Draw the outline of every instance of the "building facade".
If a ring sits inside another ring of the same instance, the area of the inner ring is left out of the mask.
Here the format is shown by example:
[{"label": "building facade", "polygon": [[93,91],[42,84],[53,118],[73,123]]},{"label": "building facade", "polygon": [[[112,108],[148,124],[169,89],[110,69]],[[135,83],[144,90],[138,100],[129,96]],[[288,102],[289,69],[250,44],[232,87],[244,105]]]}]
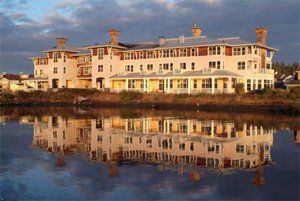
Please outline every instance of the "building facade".
[{"label": "building facade", "polygon": [[77,48],[67,46],[66,38],[57,38],[57,43],[55,48],[45,51],[43,56],[31,58],[34,64],[34,75],[35,89],[44,90],[51,88],[95,88],[101,90],[107,89],[112,92],[118,92],[125,90],[144,92],[185,93],[193,94],[200,93],[233,93],[237,83],[243,83],[245,91],[249,91],[268,87],[272,88],[274,81],[274,72],[272,68],[272,58],[277,50],[266,45],[267,29],[263,27],[256,28],[257,41],[253,42],[245,41],[238,37],[231,37],[214,39],[201,35],[202,29],[195,25],[191,28],[192,36],[186,37],[182,34],[177,38],[167,38],[160,36],[158,41],[132,44],[119,42],[120,31],[113,29],[109,31],[110,42]]}]

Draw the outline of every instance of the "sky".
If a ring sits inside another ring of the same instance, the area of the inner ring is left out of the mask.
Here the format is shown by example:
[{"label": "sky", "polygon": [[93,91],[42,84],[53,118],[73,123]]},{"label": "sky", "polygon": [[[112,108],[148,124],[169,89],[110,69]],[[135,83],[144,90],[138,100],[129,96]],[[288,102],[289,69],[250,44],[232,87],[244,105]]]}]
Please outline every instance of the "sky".
[{"label": "sky", "polygon": [[121,30],[120,42],[131,42],[158,41],[158,36],[163,35],[167,37],[176,37],[180,35],[191,36],[191,27],[196,24],[203,29],[203,35],[212,38],[239,36],[245,40],[256,42],[255,28],[261,26],[267,27],[269,31],[266,44],[279,50],[274,57],[272,61],[290,63],[299,62],[300,56],[300,0],[144,0],[36,0],[0,0],[0,73],[33,73],[33,65],[29,57],[42,55],[42,51],[52,48],[56,45],[55,37],[68,37],[68,45],[78,47],[109,41],[107,30],[114,28]]}]

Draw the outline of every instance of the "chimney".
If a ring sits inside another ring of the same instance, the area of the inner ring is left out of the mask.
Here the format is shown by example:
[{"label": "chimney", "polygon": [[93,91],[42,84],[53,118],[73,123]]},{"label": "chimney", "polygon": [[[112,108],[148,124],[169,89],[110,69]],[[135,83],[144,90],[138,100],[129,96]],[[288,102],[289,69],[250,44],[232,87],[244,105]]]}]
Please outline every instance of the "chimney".
[{"label": "chimney", "polygon": [[163,36],[159,36],[159,45],[164,45],[165,43],[165,37]]},{"label": "chimney", "polygon": [[202,32],[202,30],[199,26],[198,27],[195,23],[191,30],[192,32],[192,37],[200,37]]},{"label": "chimney", "polygon": [[267,38],[268,29],[264,27],[260,27],[256,28],[256,30],[257,42],[260,43],[264,45],[266,45],[266,36]]},{"label": "chimney", "polygon": [[113,45],[118,45],[119,43],[119,36],[121,32],[115,29],[113,29],[109,30],[110,41],[108,42]]},{"label": "chimney", "polygon": [[183,44],[185,40],[185,39],[184,35],[180,35],[179,38],[180,45],[181,44]]},{"label": "chimney", "polygon": [[67,38],[65,38],[59,37],[61,38],[56,38],[56,44],[57,48],[64,48],[67,40]]}]

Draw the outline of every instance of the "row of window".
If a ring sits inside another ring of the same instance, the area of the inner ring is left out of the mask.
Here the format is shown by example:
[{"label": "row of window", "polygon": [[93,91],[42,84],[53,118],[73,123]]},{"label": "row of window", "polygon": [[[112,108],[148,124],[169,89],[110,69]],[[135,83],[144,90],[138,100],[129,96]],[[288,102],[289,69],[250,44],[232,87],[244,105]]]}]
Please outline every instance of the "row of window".
[{"label": "row of window", "polygon": [[[185,57],[189,55],[192,56],[199,56],[199,52],[198,48],[191,48],[189,53],[189,49],[185,48],[180,48],[177,56],[175,49],[160,50],[158,51],[154,50],[152,51],[148,51],[142,52],[144,51],[129,52],[125,52],[124,54],[124,58],[125,60],[144,59],[159,58],[180,57]],[[252,50],[251,46],[246,46],[248,47],[234,47],[232,50],[232,55],[243,55],[252,54]],[[225,53],[221,51],[221,46],[214,46],[208,48],[208,55],[221,55]],[[258,54],[258,49],[254,47],[254,54]]]},{"label": "row of window", "polygon": [[273,86],[273,80],[259,80],[261,79],[257,80],[253,79],[254,80],[248,79],[247,80],[247,91],[255,90],[257,89],[268,88],[272,88]]},{"label": "row of window", "polygon": [[[53,61],[54,63],[58,62],[58,52],[54,52],[53,55]],[[64,54],[63,58],[63,62],[66,62],[66,57]]]},{"label": "row of window", "polygon": [[[97,68],[98,72],[103,72],[104,70],[104,66],[102,65],[98,65],[98,70]],[[112,72],[112,65],[110,65],[110,72]]]},{"label": "row of window", "polygon": [[82,75],[80,74],[86,75],[90,75],[92,70],[92,67],[90,66],[85,66],[87,67],[82,67],[77,69],[77,75]]},{"label": "row of window", "polygon": [[[55,67],[53,69],[53,74],[57,74],[58,73],[58,69],[59,68]],[[63,72],[65,75],[66,71],[66,67],[63,67]]]},{"label": "row of window", "polygon": [[86,55],[84,56],[80,56],[77,58],[78,64],[80,64],[85,63],[92,62],[92,58],[91,55]]},{"label": "row of window", "polygon": [[[98,48],[97,51],[97,56],[98,60],[103,60],[104,58],[104,48]],[[113,53],[111,50],[109,54],[110,55],[110,59],[113,59]]]}]

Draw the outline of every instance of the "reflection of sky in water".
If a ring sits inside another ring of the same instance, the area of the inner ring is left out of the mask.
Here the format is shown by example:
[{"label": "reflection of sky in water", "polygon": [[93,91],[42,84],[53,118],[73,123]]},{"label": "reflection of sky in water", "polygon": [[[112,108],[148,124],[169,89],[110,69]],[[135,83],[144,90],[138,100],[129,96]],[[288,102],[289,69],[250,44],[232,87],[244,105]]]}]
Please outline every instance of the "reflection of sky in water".
[{"label": "reflection of sky in water", "polygon": [[157,172],[157,165],[149,165],[145,164],[118,166],[119,177],[108,177],[108,165],[88,160],[84,153],[65,156],[66,166],[62,168],[55,168],[56,156],[43,150],[32,148],[32,141],[33,127],[29,125],[19,125],[15,123],[9,123],[1,126],[1,197],[5,200],[94,200],[98,199],[105,200],[157,200],[162,199],[166,200],[205,199],[233,199],[237,200],[252,199],[262,200],[275,199],[283,200],[290,199],[299,199],[299,149],[295,146],[292,132],[281,132],[274,135],[274,143],[272,149],[272,160],[277,164],[264,167],[265,186],[257,187],[252,185],[254,170],[245,170],[228,173],[201,168],[197,169],[201,176],[200,181],[194,182],[189,181],[189,172],[185,171],[182,175],[178,175],[176,167],[166,167],[164,172]]}]

